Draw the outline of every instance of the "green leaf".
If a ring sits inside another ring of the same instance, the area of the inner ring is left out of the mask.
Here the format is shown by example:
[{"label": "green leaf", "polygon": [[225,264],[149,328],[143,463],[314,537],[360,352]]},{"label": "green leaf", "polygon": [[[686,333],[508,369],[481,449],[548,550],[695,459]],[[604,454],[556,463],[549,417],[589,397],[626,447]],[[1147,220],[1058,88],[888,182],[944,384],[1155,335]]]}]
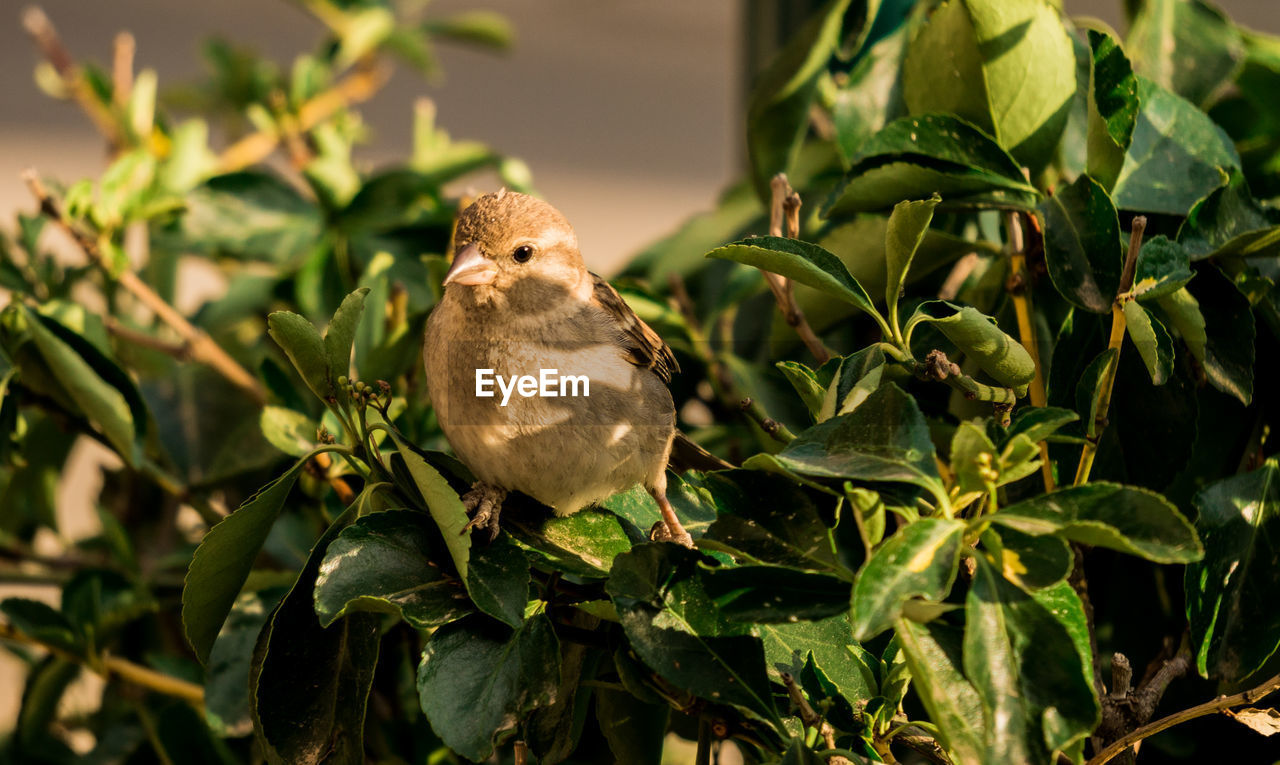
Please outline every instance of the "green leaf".
[{"label": "green leaf", "polygon": [[925,624],[918,624],[900,617],[894,624],[896,636],[905,657],[915,688],[931,720],[939,729],[939,741],[949,752],[954,762],[974,763],[983,762],[983,707],[978,692],[965,677],[962,656],[962,637],[958,630],[936,620]]},{"label": "green leaf", "polygon": [[1024,434],[1032,443],[1039,443],[1055,433],[1064,426],[1079,419],[1079,414],[1070,410],[1057,407],[1029,407],[1020,409],[1013,418],[1007,433],[1006,440]]},{"label": "green leaf", "polygon": [[998,456],[996,447],[987,434],[981,420],[961,422],[953,435],[950,450],[950,464],[961,492],[985,492],[987,480],[982,474],[984,465],[982,455],[985,455],[985,469],[994,470],[998,464]]},{"label": "green leaf", "polygon": [[469,520],[466,510],[457,494],[439,472],[429,464],[393,429],[392,434],[398,453],[414,483],[424,507],[428,510],[443,537],[453,563],[464,582],[469,582],[468,565],[471,549],[471,535],[463,532]]},{"label": "green leaf", "polygon": [[1085,663],[1063,621],[1085,622],[1083,609],[1059,617],[1022,589],[1004,579],[986,556],[978,556],[976,575],[966,598],[963,658],[966,676],[972,679],[982,701],[987,762],[1052,762],[1054,753],[1063,752],[1090,733],[1099,720],[1100,710]]},{"label": "green leaf", "polygon": [[[753,86],[747,114],[747,148],[757,193],[762,200],[770,197],[770,179],[779,172],[789,172],[808,124],[809,112],[819,79],[840,42],[843,21],[851,0],[831,0],[825,6],[815,12],[766,66]],[[855,13],[859,14],[863,27],[868,26],[879,0],[855,0]]]},{"label": "green leaf", "polygon": [[1204,559],[1187,567],[1185,578],[1188,617],[1199,673],[1231,683],[1238,682],[1260,668],[1280,646],[1280,614],[1274,606],[1274,596],[1280,583],[1280,464],[1274,457],[1254,471],[1218,481],[1195,495],[1194,503],[1199,513],[1196,526],[1206,546]]},{"label": "green leaf", "polygon": [[900,75],[902,59],[905,54],[908,29],[905,24],[882,39],[874,42],[860,54],[846,81],[838,82],[838,89],[834,95],[831,113],[837,136],[837,148],[850,166],[867,143],[887,122],[901,115],[906,109],[901,102]]},{"label": "green leaf", "polygon": [[476,10],[456,13],[442,18],[433,18],[423,23],[423,30],[433,37],[437,37],[503,51],[508,50],[514,42],[515,36],[514,29],[506,17],[496,12],[484,10]]},{"label": "green leaf", "polygon": [[842,262],[834,255],[818,245],[794,239],[768,236],[751,238],[723,246],[708,252],[706,257],[735,261],[786,277],[824,292],[851,304],[875,317],[879,315],[865,289],[850,274]]},{"label": "green leaf", "polygon": [[182,598],[182,620],[187,638],[202,663],[208,661],[209,653],[221,628],[293,486],[308,461],[304,458],[295,463],[288,471],[247,500],[234,512],[209,530],[194,553],[184,583]]},{"label": "green leaf", "polygon": [[289,456],[300,457],[315,449],[318,428],[317,423],[306,415],[296,411],[282,407],[269,405],[263,408],[259,421],[262,434],[270,444]]},{"label": "green leaf", "polygon": [[717,511],[717,517],[699,541],[701,546],[727,552],[740,560],[789,566],[814,571],[829,571],[839,567],[830,530],[823,521],[813,493],[784,478],[756,471],[741,469],[707,474],[703,479],[703,486]]},{"label": "green leaf", "polygon": [[1046,264],[1055,288],[1072,304],[1095,313],[1110,313],[1113,301],[1118,291],[1123,261],[1117,212],[1104,188],[1087,175],[1082,175],[1071,184],[1064,187],[1040,206],[1040,213],[1044,220],[1044,240]]},{"label": "green leaf", "polygon": [[419,629],[436,627],[467,615],[473,609],[465,597],[462,583],[446,576],[432,560],[431,540],[424,526],[422,514],[414,511],[390,510],[362,517],[342,531],[329,546],[318,572],[314,591],[315,607],[321,626],[328,627],[346,614],[361,611],[394,613]]},{"label": "green leaf", "polygon": [[274,611],[259,637],[250,671],[249,683],[255,728],[271,762],[360,765],[364,760],[363,734],[366,706],[379,651],[379,617],[375,614],[353,613],[327,628],[321,626],[316,616],[313,589],[328,547],[356,516],[355,504],[336,519],[316,543],[294,585]]},{"label": "green leaf", "polygon": [[10,597],[0,602],[0,613],[4,614],[10,626],[45,645],[55,647],[75,655],[80,655],[85,652],[85,646],[75,627],[62,613],[43,602],[24,598]]},{"label": "green leaf", "polygon": [[1172,372],[1174,357],[1173,341],[1165,328],[1155,316],[1149,313],[1136,301],[1129,300],[1124,303],[1126,326],[1129,336],[1136,346],[1154,385],[1163,385],[1168,379]]},{"label": "green leaf", "polygon": [[238,737],[251,734],[253,730],[250,708],[248,681],[257,639],[278,602],[287,592],[286,587],[273,587],[261,592],[244,592],[239,596],[213,646],[205,670],[205,717],[210,728],[218,735],[224,737]]},{"label": "green leaf", "polygon": [[924,114],[897,119],[885,126],[862,147],[844,178],[831,193],[823,207],[823,215],[828,217],[890,208],[904,199],[928,199],[940,194],[942,208],[998,207],[1032,208],[1039,202],[1039,192],[1027,182],[1018,163],[983,131],[962,119],[946,114]]},{"label": "green leaf", "polygon": [[274,174],[257,171],[246,171],[214,177],[185,196],[185,211],[174,225],[157,231],[153,247],[170,251],[195,253],[210,256],[226,256],[248,260],[263,260],[281,264],[296,262],[310,252],[322,234],[323,222],[319,208],[301,196],[295,188]]},{"label": "green leaf", "polygon": [[1215,388],[1235,397],[1247,406],[1253,398],[1256,325],[1248,298],[1224,275],[1215,268],[1201,268],[1194,284],[1200,308],[1205,318],[1206,339],[1204,349],[1203,364],[1206,377]]},{"label": "green leaf", "polygon": [[1189,254],[1183,246],[1162,235],[1151,238],[1143,243],[1136,266],[1133,290],[1134,297],[1143,300],[1157,299],[1181,289],[1195,276],[1191,270]]},{"label": "green leaf", "polygon": [[1072,541],[1114,549],[1159,563],[1187,563],[1201,559],[1204,552],[1194,528],[1169,501],[1154,492],[1103,482],[1095,482],[1085,485],[1062,489],[1011,505],[983,519],[1032,535],[1055,534]]},{"label": "green leaf", "polygon": [[1049,161],[1064,129],[1075,89],[1075,60],[1072,44],[1056,9],[1041,0],[949,0],[935,10],[910,46],[903,67],[903,96],[912,115],[940,112],[955,114],[992,134],[998,143],[1035,173]]},{"label": "green leaf", "polygon": [[1237,27],[1215,7],[1199,0],[1146,0],[1133,18],[1125,44],[1138,71],[1160,85],[1173,91],[1195,104],[1201,105],[1233,79],[1245,56],[1244,45]]},{"label": "green leaf", "polygon": [[[333,316],[326,331],[323,343],[329,371],[329,380],[335,384],[339,377],[349,376],[351,368],[351,353],[356,331],[365,307],[365,299],[369,292],[369,288],[363,286],[346,296]],[[345,395],[333,384],[333,390],[339,395]]]},{"label": "green leaf", "polygon": [[[914,400],[894,384],[887,384],[876,390],[853,412],[839,416],[805,430],[774,457],[778,465],[799,475],[870,482],[901,482],[918,486],[936,494],[944,493],[935,462],[935,453],[924,418]],[[743,467],[750,468],[759,461],[752,457]]]},{"label": "green leaf", "polygon": [[529,570],[529,563],[518,546],[506,535],[500,534],[498,538],[487,545],[472,548],[466,574],[466,589],[478,609],[512,627],[517,627],[522,624],[529,595],[531,576]]},{"label": "green leaf", "polygon": [[1025,534],[1010,527],[1003,527],[998,531],[989,528],[981,537],[988,557],[993,565],[998,565],[1004,578],[1022,588],[1033,591],[1052,586],[1064,580],[1070,572],[1073,564],[1073,554],[1067,543],[1058,537],[1047,535],[1036,536]]},{"label": "green leaf", "polygon": [[929,227],[934,211],[941,199],[936,195],[930,199],[915,202],[905,201],[895,205],[888,222],[886,241],[887,276],[885,298],[889,313],[891,327],[897,327],[897,308],[912,261]]},{"label": "green leaf", "polygon": [[1252,258],[1280,254],[1280,213],[1275,208],[1262,206],[1252,196],[1247,179],[1241,171],[1231,167],[1228,179],[1193,206],[1178,232],[1178,242],[1185,247],[1193,259],[1236,255]]},{"label": "green leaf", "polygon": [[824,387],[819,383],[814,371],[800,363],[791,361],[778,361],[775,365],[784,375],[800,397],[812,415],[817,418],[822,409],[825,392]]},{"label": "green leaf", "polygon": [[824,393],[817,420],[823,422],[835,416],[849,413],[862,404],[872,392],[878,388],[882,380],[886,361],[884,353],[878,346],[870,346],[848,356],[838,359],[838,367]]},{"label": "green leaf", "polygon": [[937,329],[961,350],[971,360],[1001,385],[1012,388],[1020,395],[1025,395],[1025,388],[1034,377],[1035,365],[1026,349],[1016,340],[998,328],[994,320],[971,306],[959,306],[942,300],[933,300],[921,304],[908,322],[908,327],[917,322],[927,322]]},{"label": "green leaf", "polygon": [[841,696],[851,700],[871,698],[876,693],[876,678],[868,662],[873,659],[853,641],[848,617],[847,613],[817,621],[760,625],[756,630],[760,635],[769,667],[777,673],[788,672],[798,677],[807,661],[812,661]]},{"label": "green leaf", "polygon": [[1143,77],[1139,77],[1138,95],[1141,107],[1128,152],[1112,193],[1116,208],[1141,212],[1185,216],[1197,202],[1222,185],[1225,171],[1240,167],[1240,159],[1230,139],[1210,118],[1189,102]]},{"label": "green leaf", "polygon": [[557,639],[547,615],[540,613],[528,619],[515,631],[476,615],[439,628],[427,641],[418,670],[417,685],[421,705],[433,729],[451,749],[470,760],[481,761],[488,759],[499,742],[514,734],[517,725],[533,710],[553,702],[560,673],[560,653]]},{"label": "green leaf", "polygon": [[749,636],[716,637],[699,635],[691,625],[688,618],[661,597],[654,601],[665,585],[656,577],[665,570],[653,563],[654,549],[681,551],[672,544],[640,545],[613,561],[613,575],[605,588],[617,606],[622,628],[636,653],[649,667],[678,688],[718,704],[730,704],[765,722],[777,724],[778,717],[773,705],[773,695],[764,671],[764,653],[758,638]]},{"label": "green leaf", "polygon": [[664,704],[647,703],[625,691],[602,687],[595,690],[595,711],[597,720],[616,762],[625,762],[637,765],[661,765],[670,707]]},{"label": "green leaf", "polygon": [[1125,154],[1130,144],[1139,109],[1138,84],[1129,61],[1115,39],[1104,33],[1089,29],[1088,38],[1091,51],[1090,83],[1088,99],[1087,138],[1088,151],[1087,172],[1107,190],[1113,189],[1122,166]]},{"label": "green leaf", "polygon": [[332,387],[337,378],[329,378],[329,363],[324,341],[313,324],[298,314],[285,311],[276,311],[268,316],[269,335],[284,351],[308,388],[324,403],[334,394]]},{"label": "green leaf", "polygon": [[843,614],[849,609],[850,582],[830,575],[796,570],[782,566],[760,565],[745,565],[730,568],[712,569],[701,574],[702,584],[722,615],[732,621],[759,623],[793,623],[799,620],[816,621]]},{"label": "green leaf", "polygon": [[528,547],[558,570],[589,578],[603,578],[607,576],[615,556],[631,549],[633,541],[617,516],[610,512],[595,508],[585,508],[569,516],[554,516],[539,508],[529,513],[510,513],[503,526],[517,541]]},{"label": "green leaf", "polygon": [[936,601],[946,597],[956,576],[965,525],[955,520],[934,518],[917,521],[901,528],[877,549],[859,572],[855,581],[851,615],[854,640],[866,641],[889,627],[898,619],[905,604],[910,600],[918,597]]}]

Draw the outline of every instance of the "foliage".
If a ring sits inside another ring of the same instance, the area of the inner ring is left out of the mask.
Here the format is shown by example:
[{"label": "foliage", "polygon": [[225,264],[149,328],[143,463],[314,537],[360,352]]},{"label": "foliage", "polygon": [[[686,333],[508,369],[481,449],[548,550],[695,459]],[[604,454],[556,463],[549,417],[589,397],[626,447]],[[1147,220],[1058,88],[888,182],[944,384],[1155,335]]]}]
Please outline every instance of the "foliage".
[{"label": "foliage", "polygon": [[[36,81],[84,108],[110,141],[114,159],[98,179],[35,187],[44,205],[2,240],[0,282],[13,296],[0,314],[0,567],[59,586],[61,607],[15,597],[0,603],[7,646],[30,666],[20,718],[3,751],[9,762],[75,762],[60,730],[78,724],[96,736],[91,761],[433,762],[514,758],[517,745],[541,762],[660,762],[668,730],[701,743],[731,738],[748,762],[891,762],[911,751],[942,763],[1081,762],[1165,710],[1252,686],[1276,672],[1280,627],[1269,601],[1280,565],[1280,466],[1270,443],[1280,320],[1280,217],[1269,199],[1280,190],[1280,40],[1239,28],[1202,0],[1136,1],[1129,36],[1073,25],[1050,0],[828,2],[762,72],[747,113],[749,177],[625,268],[621,294],[674,348],[683,371],[672,384],[684,431],[740,468],[670,475],[669,496],[697,549],[647,540],[658,507],[639,486],[565,519],[513,494],[496,540],[465,534],[468,468],[449,455],[423,385],[419,337],[438,296],[458,201],[445,189],[477,170],[496,169],[509,187],[528,189],[527,168],[483,145],[449,138],[426,101],[416,106],[413,156],[369,174],[350,158],[365,134],[354,104],[378,88],[393,57],[431,74],[437,39],[504,46],[510,31],[488,13],[424,20],[396,16],[398,3],[306,1],[330,34],[287,69],[221,42],[209,46],[210,79],[158,102],[156,74],[41,64]],[[95,501],[103,530],[54,560],[32,554],[37,535],[57,528],[56,481],[81,437],[116,455]],[[58,720],[58,702],[82,666],[109,678],[101,709],[79,721]],[[220,275],[227,289],[185,316],[171,309],[179,273],[195,264]],[[1256,735],[1221,717],[1208,741],[1178,740],[1185,762],[1250,745],[1212,741]],[[770,230],[769,215],[789,181],[804,202],[797,231]],[[53,258],[42,230],[70,231],[89,265]],[[1127,697],[1121,653],[1158,669]],[[801,311],[776,311],[762,271],[776,274]],[[28,18],[47,54],[57,37]],[[1199,676],[1166,687],[1186,665]]]}]

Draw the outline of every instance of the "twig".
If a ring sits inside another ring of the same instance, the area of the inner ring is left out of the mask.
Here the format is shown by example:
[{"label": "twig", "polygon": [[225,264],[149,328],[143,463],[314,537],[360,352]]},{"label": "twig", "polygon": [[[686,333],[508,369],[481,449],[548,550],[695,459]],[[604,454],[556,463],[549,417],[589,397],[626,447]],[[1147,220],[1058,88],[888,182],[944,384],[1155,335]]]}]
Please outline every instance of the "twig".
[{"label": "twig", "polygon": [[124,325],[113,317],[109,316],[103,320],[108,333],[133,345],[154,350],[172,357],[180,361],[187,361],[191,357],[189,345],[185,343],[176,343],[167,341],[149,334],[132,329]]},{"label": "twig", "polygon": [[125,107],[132,93],[134,60],[136,48],[136,42],[134,38],[128,31],[121,32],[115,37],[113,47],[112,76],[112,93],[113,103],[120,108]]},{"label": "twig", "polygon": [[[1047,399],[1037,335],[1033,322],[1034,312],[1032,301],[1030,277],[1027,266],[1026,245],[1021,213],[1012,211],[1007,213],[1006,224],[1009,239],[1010,275],[1005,287],[1013,302],[1019,330],[1020,341],[1033,360],[1034,374],[1028,392],[1031,403],[1036,407],[1046,407]],[[1055,484],[1047,443],[1042,440],[1039,444],[1041,460],[1041,473],[1046,493],[1054,490]]]},{"label": "twig", "polygon": [[[266,403],[266,394],[263,386],[205,333],[193,325],[131,270],[125,270],[116,277],[118,283],[145,305],[182,338],[193,360],[208,365],[228,380],[245,391],[259,406]],[[110,265],[94,240],[74,227],[63,215],[58,203],[47,193],[35,171],[29,170],[22,174],[32,193],[39,203],[41,212],[72,237],[93,263],[110,272]]]},{"label": "twig", "polygon": [[[833,727],[823,719],[811,706],[791,674],[784,672],[781,676],[790,700],[797,711],[802,723],[805,727],[817,729],[822,738],[827,750],[835,749],[835,732]],[[848,765],[849,760],[840,754],[832,754],[828,761],[829,765]]]},{"label": "twig", "polygon": [[[778,274],[761,270],[787,324],[793,328],[820,365],[831,359],[831,353],[816,335],[794,297],[794,286],[791,280]],[[770,221],[770,236],[783,237],[784,218],[787,228],[787,237],[798,238],[801,198],[790,186],[784,173],[779,173],[770,181],[773,192]]]},{"label": "twig", "polygon": [[1081,485],[1087,482],[1096,454],[1097,447],[1105,427],[1113,388],[1119,365],[1119,358],[1126,330],[1124,303],[1131,298],[1137,258],[1140,250],[1147,220],[1145,216],[1136,216],[1132,222],[1130,241],[1118,292],[1112,307],[1112,323],[1108,348],[1115,351],[1114,358],[1104,371],[1099,384],[1102,391],[1093,421],[1088,424],[1088,431],[1073,485]]},{"label": "twig", "polygon": [[943,351],[936,349],[928,353],[924,361],[915,363],[913,371],[919,378],[943,383],[961,392],[966,399],[992,403],[1005,413],[1016,401],[1016,395],[1011,389],[983,384],[962,373],[959,366],[949,360]]},{"label": "twig", "polygon": [[[354,103],[365,101],[374,95],[389,80],[390,70],[386,65],[375,62],[366,62],[331,88],[315,96],[299,107],[293,127],[300,133],[306,133],[340,109]],[[265,159],[275,150],[281,139],[280,131],[271,130],[256,132],[244,137],[223,151],[218,161],[218,173],[232,172],[255,164]]]},{"label": "twig", "polygon": [[1140,727],[1115,742],[1087,762],[1086,765],[1103,765],[1141,740],[1174,726],[1210,714],[1226,710],[1232,707],[1256,702],[1280,688],[1280,675],[1275,675],[1254,688],[1228,696],[1222,696],[1218,698],[1167,716],[1155,722]]},{"label": "twig", "polygon": [[518,740],[514,743],[513,750],[513,761],[514,765],[526,765],[528,753],[527,743],[523,740]]},{"label": "twig", "polygon": [[741,410],[767,434],[776,441],[785,445],[797,438],[784,424],[771,418],[760,404],[749,396],[742,399],[739,405]]},{"label": "twig", "polygon": [[197,706],[203,705],[204,693],[202,686],[161,673],[119,657],[105,655],[97,662],[87,661],[81,657],[57,647],[49,645],[16,629],[10,624],[0,622],[0,639],[8,640],[41,647],[63,658],[83,664],[105,678],[115,675],[129,682],[166,695],[177,697]]},{"label": "twig", "polygon": [[31,6],[24,11],[22,18],[23,26],[44,57],[53,67],[62,80],[63,85],[97,128],[107,140],[113,152],[123,145],[122,137],[118,121],[108,108],[98,98],[84,76],[80,67],[62,42],[48,17],[39,7]]}]

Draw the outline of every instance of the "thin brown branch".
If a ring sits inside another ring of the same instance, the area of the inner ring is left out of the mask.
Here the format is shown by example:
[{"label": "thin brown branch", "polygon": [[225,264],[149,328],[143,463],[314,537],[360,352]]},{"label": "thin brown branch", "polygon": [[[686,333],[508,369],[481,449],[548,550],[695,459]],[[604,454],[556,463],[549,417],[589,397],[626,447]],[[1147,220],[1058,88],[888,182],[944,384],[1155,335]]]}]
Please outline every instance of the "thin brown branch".
[{"label": "thin brown branch", "polygon": [[107,106],[101,102],[88,83],[81,69],[61,40],[48,16],[39,7],[30,6],[23,12],[22,23],[25,30],[40,51],[45,60],[52,65],[71,97],[81,108],[108,142],[113,152],[124,144],[118,122]]},{"label": "thin brown branch", "polygon": [[125,31],[120,33],[114,38],[113,49],[112,74],[112,93],[113,103],[118,107],[123,108],[128,102],[132,92],[134,77],[134,60],[136,49],[136,41],[130,32]]},{"label": "thin brown branch", "polygon": [[[295,124],[290,129],[305,134],[339,110],[355,103],[363,102],[377,93],[390,77],[390,67],[377,62],[366,62],[331,88],[317,95],[302,105],[298,110]],[[223,151],[218,162],[218,172],[224,173],[242,169],[266,159],[277,147],[282,137],[279,130],[255,132],[241,139]]]},{"label": "thin brown branch", "polygon": [[131,329],[123,324],[113,317],[109,316],[104,318],[105,327],[110,334],[132,345],[157,351],[181,361],[190,360],[191,356],[189,344],[181,342],[171,342],[147,333]]},{"label": "thin brown branch", "polygon": [[[831,359],[831,353],[816,335],[794,297],[794,285],[790,279],[767,271],[762,271],[768,285],[787,324],[794,329],[820,365]],[[785,223],[788,237],[797,238],[799,233],[799,210],[802,202],[799,196],[790,186],[784,173],[779,173],[771,180],[772,200],[770,211],[770,236],[782,237]]]},{"label": "thin brown branch", "polygon": [[[188,348],[191,358],[212,368],[249,395],[259,406],[266,403],[266,393],[261,383],[212,340],[207,334],[192,324],[131,270],[125,270],[116,277],[117,282],[177,333]],[[94,239],[79,230],[64,217],[58,202],[49,195],[35,172],[29,169],[23,175],[43,214],[72,238],[93,263],[110,272],[110,265]]]},{"label": "thin brown branch", "polygon": [[1104,371],[1099,386],[1102,391],[1093,421],[1087,424],[1088,431],[1073,485],[1081,485],[1087,482],[1101,437],[1106,425],[1109,407],[1114,384],[1119,365],[1119,358],[1126,330],[1124,302],[1130,298],[1136,269],[1136,263],[1141,246],[1147,220],[1145,216],[1136,216],[1132,221],[1129,247],[1123,269],[1119,289],[1112,307],[1112,323],[1108,348],[1115,351],[1114,358]]},{"label": "thin brown branch", "polygon": [[108,655],[101,657],[99,661],[90,661],[57,647],[46,644],[6,623],[0,623],[0,639],[40,647],[65,659],[83,664],[104,678],[109,678],[113,675],[133,684],[167,695],[182,699],[196,706],[202,706],[204,701],[204,691],[202,687],[193,683],[164,674],[122,658]]},{"label": "thin brown branch", "polygon": [[1143,725],[1110,745],[1097,755],[1088,761],[1086,765],[1103,765],[1138,742],[1169,728],[1194,719],[1242,705],[1255,703],[1280,688],[1280,675],[1276,675],[1251,689],[1235,694],[1218,698],[1167,716],[1153,723]]}]

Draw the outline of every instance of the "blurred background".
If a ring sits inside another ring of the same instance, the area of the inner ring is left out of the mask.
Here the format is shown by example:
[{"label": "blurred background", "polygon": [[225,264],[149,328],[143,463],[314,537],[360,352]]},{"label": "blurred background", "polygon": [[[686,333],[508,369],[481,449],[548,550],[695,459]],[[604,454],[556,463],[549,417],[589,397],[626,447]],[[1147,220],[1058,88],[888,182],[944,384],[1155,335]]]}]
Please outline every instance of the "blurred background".
[{"label": "blurred background", "polygon": [[[446,45],[441,51],[443,78],[428,82],[405,67],[362,111],[371,134],[359,162],[371,169],[409,153],[414,101],[426,96],[438,106],[437,122],[456,138],[477,139],[527,162],[538,190],[575,224],[589,267],[608,274],[635,252],[691,214],[712,206],[717,195],[744,168],[742,115],[752,72],[818,0],[614,0],[543,0],[539,2],[432,0],[428,11],[436,16],[481,7],[504,13],[515,30],[515,47],[505,55]],[[284,67],[322,35],[321,25],[291,1],[236,0],[202,3],[167,0],[45,0],[41,5],[76,58],[107,63],[115,34],[126,29],[136,37],[136,66],[159,71],[161,91],[203,77],[202,44],[217,36],[266,53]],[[101,138],[74,103],[52,100],[35,87],[32,72],[38,58],[19,21],[25,2],[0,3],[0,220],[11,226],[16,212],[34,207],[18,173],[29,166],[66,183],[99,174],[107,158]],[[95,470],[67,470],[58,496],[60,526],[68,537],[97,533],[88,509],[97,491]],[[1277,0],[1216,0],[1239,24],[1280,33]],[[0,731],[11,727],[23,689],[13,658],[0,653]],[[1095,17],[1120,29],[1122,0],[1063,0],[1068,14]],[[86,673],[79,699],[91,708],[101,683]],[[22,588],[27,597],[56,597],[57,589]],[[83,448],[79,465],[88,468],[103,456]],[[189,302],[207,286],[183,284]]]}]

